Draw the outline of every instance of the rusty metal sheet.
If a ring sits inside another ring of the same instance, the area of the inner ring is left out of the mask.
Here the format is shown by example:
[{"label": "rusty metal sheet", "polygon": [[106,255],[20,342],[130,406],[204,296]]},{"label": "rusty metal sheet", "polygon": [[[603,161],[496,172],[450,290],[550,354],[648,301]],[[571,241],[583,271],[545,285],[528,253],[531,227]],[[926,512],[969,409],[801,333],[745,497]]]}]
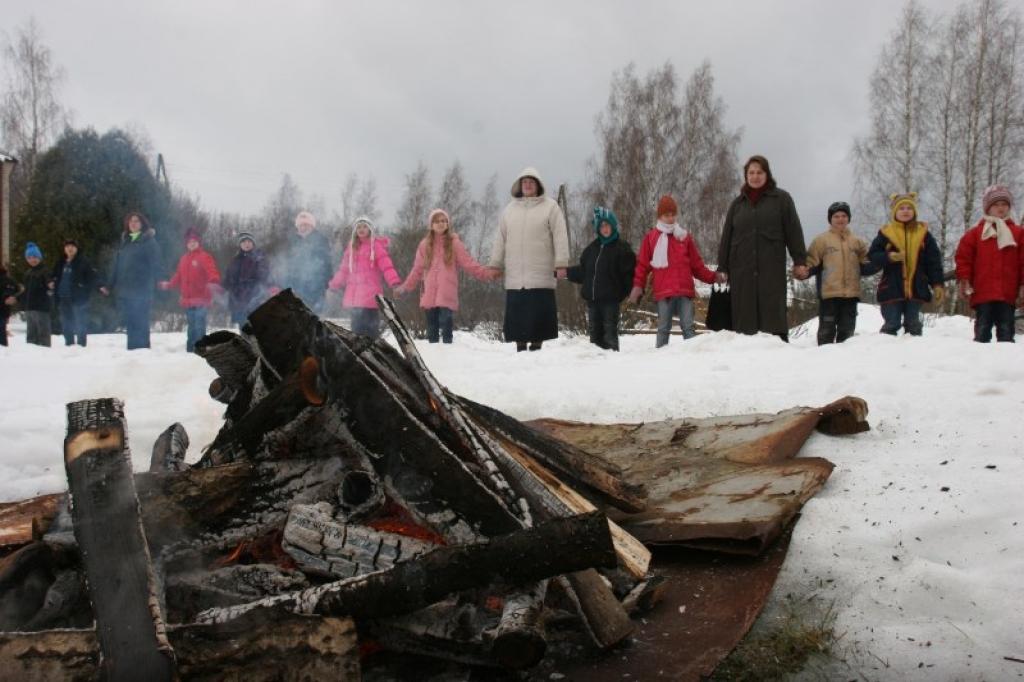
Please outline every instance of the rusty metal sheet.
[{"label": "rusty metal sheet", "polygon": [[666,577],[660,604],[635,622],[636,629],[628,645],[609,652],[594,652],[590,655],[554,656],[527,677],[530,681],[552,679],[551,673],[562,674],[565,681],[610,682],[659,679],[692,682],[706,678],[740,641],[759,615],[773,587],[787,552],[791,525],[770,549],[757,557],[715,554],[679,548],[664,547],[655,551],[652,572]]},{"label": "rusty metal sheet", "polygon": [[28,543],[45,532],[56,514],[63,494],[51,494],[9,503],[0,503],[0,554],[11,549]]},{"label": "rusty metal sheet", "polygon": [[794,458],[815,428],[830,433],[851,433],[867,429],[865,401],[849,396],[822,408],[798,407],[772,415],[761,414],[701,419],[678,419],[652,423],[599,425],[548,419],[527,422],[532,427],[581,448],[618,466],[628,483],[647,488],[647,510],[635,515],[608,509],[609,516],[642,541],[649,544],[673,544],[745,554],[759,554],[774,541],[803,505],[827,480],[834,466],[822,458]]}]

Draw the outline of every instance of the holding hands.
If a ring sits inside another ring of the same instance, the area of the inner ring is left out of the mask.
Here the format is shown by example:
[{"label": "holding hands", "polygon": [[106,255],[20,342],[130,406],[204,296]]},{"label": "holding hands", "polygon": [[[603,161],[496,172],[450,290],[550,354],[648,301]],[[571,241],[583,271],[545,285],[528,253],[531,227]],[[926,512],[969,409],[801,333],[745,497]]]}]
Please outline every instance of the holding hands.
[{"label": "holding hands", "polygon": [[168,290],[172,287],[171,286],[169,281],[161,281],[156,285],[159,289],[164,291]]},{"label": "holding hands", "polygon": [[715,272],[715,281],[720,284],[727,283],[729,278],[727,273],[723,272]]},{"label": "holding hands", "polygon": [[801,281],[806,280],[809,276],[809,270],[806,265],[794,265],[793,270],[793,275],[796,279]]}]

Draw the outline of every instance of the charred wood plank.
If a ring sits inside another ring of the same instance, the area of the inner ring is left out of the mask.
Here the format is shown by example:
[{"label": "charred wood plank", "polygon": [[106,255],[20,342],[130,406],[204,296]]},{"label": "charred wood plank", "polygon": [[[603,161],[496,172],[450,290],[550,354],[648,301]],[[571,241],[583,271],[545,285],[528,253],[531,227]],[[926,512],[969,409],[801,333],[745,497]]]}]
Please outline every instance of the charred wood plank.
[{"label": "charred wood plank", "polygon": [[647,493],[643,487],[626,481],[620,468],[580,448],[537,431],[498,410],[460,396],[452,396],[453,400],[463,407],[471,416],[504,439],[515,443],[519,449],[551,470],[578,490],[592,496],[597,500],[631,513],[642,512],[646,507]]},{"label": "charred wood plank", "polygon": [[186,468],[185,458],[189,444],[189,438],[183,425],[178,422],[169,427],[159,436],[154,444],[151,459],[150,472],[162,471],[181,471]]},{"label": "charred wood plank", "polygon": [[64,458],[72,504],[75,536],[80,549],[96,620],[102,657],[101,666],[104,678],[111,680],[133,680],[142,677],[154,681],[175,679],[174,653],[167,639],[153,570],[132,475],[122,403],[115,399],[96,399],[70,403],[67,407],[68,427],[64,447]]},{"label": "charred wood plank", "polygon": [[427,393],[431,406],[449,426],[465,453],[474,459],[484,470],[492,488],[505,502],[511,511],[522,520],[526,527],[533,525],[529,504],[511,488],[496,460],[502,453],[493,452],[493,443],[482,437],[477,427],[467,417],[458,404],[451,401],[444,388],[428,368],[417,350],[413,339],[395,309],[392,301],[378,294],[374,299],[391,328],[402,352],[418,381]]},{"label": "charred wood plank", "polygon": [[[168,636],[176,651],[181,678],[197,682],[202,681],[241,680],[257,682],[276,682],[280,680],[337,680],[341,682],[357,682],[360,678],[357,636],[352,620],[345,618],[303,616],[283,613],[258,621],[241,620],[227,626],[179,625],[168,628]],[[36,633],[0,633],[0,666],[5,678],[22,682],[47,682],[54,680],[92,682],[100,676],[100,646],[95,630],[50,630]],[[149,679],[138,675],[130,679]]]},{"label": "charred wood plank", "polygon": [[597,513],[554,520],[530,529],[524,529],[475,544],[441,547],[415,559],[395,565],[392,569],[327,584],[299,592],[256,601],[235,607],[209,610],[198,615],[197,622],[208,623],[227,622],[256,609],[281,608],[324,615],[350,615],[354,617],[383,617],[411,612],[436,602],[455,592],[497,582],[510,586],[529,584],[549,577],[590,567],[609,567],[615,565],[615,554],[604,515]]},{"label": "charred wood plank", "polygon": [[604,649],[620,643],[634,631],[634,625],[622,605],[615,597],[598,572],[594,570],[587,570],[568,574],[564,577],[571,589],[570,593],[575,595],[578,601],[578,609],[587,630],[594,642]]}]

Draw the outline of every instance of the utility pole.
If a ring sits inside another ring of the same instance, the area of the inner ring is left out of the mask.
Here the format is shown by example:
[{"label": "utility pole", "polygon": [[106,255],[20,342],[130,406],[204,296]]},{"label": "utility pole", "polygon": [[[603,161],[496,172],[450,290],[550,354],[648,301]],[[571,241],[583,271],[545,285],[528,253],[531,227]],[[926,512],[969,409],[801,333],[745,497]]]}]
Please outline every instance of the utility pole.
[{"label": "utility pole", "polygon": [[162,175],[164,186],[169,191],[170,189],[169,184],[169,180],[165,163],[162,153],[158,153],[157,158],[156,178],[159,183]]}]

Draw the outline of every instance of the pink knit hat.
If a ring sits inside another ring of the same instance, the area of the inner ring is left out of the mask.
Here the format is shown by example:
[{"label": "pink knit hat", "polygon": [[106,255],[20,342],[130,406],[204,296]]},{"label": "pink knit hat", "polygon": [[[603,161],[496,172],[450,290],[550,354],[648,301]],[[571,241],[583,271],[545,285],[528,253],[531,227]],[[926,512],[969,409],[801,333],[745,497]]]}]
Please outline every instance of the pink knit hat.
[{"label": "pink knit hat", "polygon": [[996,185],[989,186],[984,191],[982,201],[984,214],[988,214],[991,206],[998,201],[1004,201],[1012,206],[1013,202],[1012,194],[1006,185]]},{"label": "pink knit hat", "polygon": [[199,232],[196,227],[191,227],[184,233],[184,241],[186,245],[191,241],[194,240],[201,244],[202,240]]},{"label": "pink knit hat", "polygon": [[304,224],[314,228],[316,227],[316,219],[309,211],[300,211],[295,218],[295,226],[297,227],[302,224]]},{"label": "pink knit hat", "polygon": [[429,214],[427,223],[430,230],[430,226],[432,226],[435,216],[442,215],[449,220],[449,229],[451,229],[451,219],[449,214],[444,210],[440,208],[435,208]]}]

